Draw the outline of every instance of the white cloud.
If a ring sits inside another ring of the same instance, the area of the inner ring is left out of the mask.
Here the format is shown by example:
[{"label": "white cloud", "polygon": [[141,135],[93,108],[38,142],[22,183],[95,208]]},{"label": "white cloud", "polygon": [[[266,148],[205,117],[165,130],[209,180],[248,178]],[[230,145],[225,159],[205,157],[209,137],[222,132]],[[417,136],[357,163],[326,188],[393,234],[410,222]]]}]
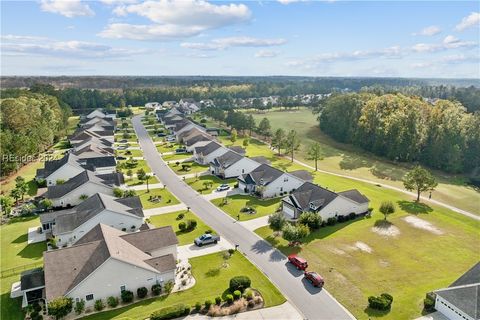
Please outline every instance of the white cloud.
[{"label": "white cloud", "polygon": [[262,50],[261,50],[255,53],[255,55],[256,58],[270,58],[278,56],[279,52],[280,51]]},{"label": "white cloud", "polygon": [[411,48],[415,52],[421,53],[430,52],[437,52],[446,50],[451,49],[465,48],[469,48],[473,47],[477,45],[477,43],[470,41],[463,41],[451,35],[447,35],[443,40],[442,43],[420,43],[416,44]]},{"label": "white cloud", "polygon": [[107,5],[111,5],[126,4],[131,4],[139,2],[136,0],[101,0],[99,1]]},{"label": "white cloud", "polygon": [[432,25],[424,28],[419,32],[417,33],[413,33],[413,35],[431,36],[435,35],[441,32],[441,29],[437,26]]},{"label": "white cloud", "polygon": [[465,17],[464,17],[460,23],[456,25],[455,30],[460,31],[462,31],[468,28],[473,27],[480,24],[480,12],[472,12],[471,14]]},{"label": "white cloud", "polygon": [[297,2],[303,2],[307,0],[278,0],[279,3],[286,5]]},{"label": "white cloud", "polygon": [[433,66],[434,66],[434,64],[430,62],[422,62],[418,63],[415,63],[411,64],[411,67],[418,69],[429,68]]},{"label": "white cloud", "polygon": [[153,24],[144,25],[124,24],[115,23],[110,25],[98,35],[103,37],[114,38],[124,38],[140,40],[168,39],[188,37],[197,35],[204,31],[236,24],[250,20],[251,16],[251,12],[247,6],[243,4],[213,4],[203,0],[185,0],[181,1],[165,0],[158,1],[147,1],[137,4],[117,6],[114,10],[115,15],[124,16],[131,14],[135,14],[151,20]]},{"label": "white cloud", "polygon": [[221,50],[226,49],[232,47],[261,47],[278,46],[286,43],[286,40],[281,38],[275,39],[264,39],[249,37],[229,37],[223,38],[214,39],[209,42],[187,42],[181,43],[181,46],[185,48],[199,50]]},{"label": "white cloud", "polygon": [[79,0],[41,0],[41,7],[42,11],[54,13],[62,15],[66,17],[71,18],[77,16],[91,16],[95,15],[95,14],[88,4],[83,3]]}]

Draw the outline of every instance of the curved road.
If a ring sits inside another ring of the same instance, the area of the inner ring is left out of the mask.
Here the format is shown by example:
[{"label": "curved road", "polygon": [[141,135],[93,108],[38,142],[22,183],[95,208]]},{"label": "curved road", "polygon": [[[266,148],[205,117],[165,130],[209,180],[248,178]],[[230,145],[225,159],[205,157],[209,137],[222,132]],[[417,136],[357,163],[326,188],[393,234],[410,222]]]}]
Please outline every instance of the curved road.
[{"label": "curved road", "polygon": [[166,164],[161,158],[141,121],[141,116],[135,116],[132,121],[145,157],[151,169],[176,197],[188,206],[207,224],[217,231],[220,235],[234,244],[239,245],[239,250],[271,280],[306,319],[319,319],[332,320],[355,319],[352,315],[325,290],[318,290],[302,279],[303,275],[289,264],[285,256],[267,242],[254,233],[248,230],[200,195],[181,180]]}]

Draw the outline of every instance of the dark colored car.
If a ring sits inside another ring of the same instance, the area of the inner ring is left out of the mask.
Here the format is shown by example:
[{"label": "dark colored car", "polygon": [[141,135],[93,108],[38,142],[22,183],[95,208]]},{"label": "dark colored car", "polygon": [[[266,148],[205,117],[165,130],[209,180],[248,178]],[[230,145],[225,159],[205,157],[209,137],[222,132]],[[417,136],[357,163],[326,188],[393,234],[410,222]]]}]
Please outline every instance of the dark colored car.
[{"label": "dark colored car", "polygon": [[158,133],[157,136],[160,137],[164,137],[167,135],[164,133]]},{"label": "dark colored car", "polygon": [[308,264],[306,260],[294,254],[292,254],[288,256],[288,261],[294,265],[298,270],[306,270],[308,266]]},{"label": "dark colored car", "polygon": [[184,148],[179,148],[174,151],[177,153],[185,153],[188,151]]},{"label": "dark colored car", "polygon": [[315,272],[311,272],[305,271],[304,274],[305,279],[312,283],[313,286],[322,288],[324,284],[324,280],[319,274]]},{"label": "dark colored car", "polygon": [[116,160],[126,160],[127,158],[123,156],[118,156],[117,155]]}]

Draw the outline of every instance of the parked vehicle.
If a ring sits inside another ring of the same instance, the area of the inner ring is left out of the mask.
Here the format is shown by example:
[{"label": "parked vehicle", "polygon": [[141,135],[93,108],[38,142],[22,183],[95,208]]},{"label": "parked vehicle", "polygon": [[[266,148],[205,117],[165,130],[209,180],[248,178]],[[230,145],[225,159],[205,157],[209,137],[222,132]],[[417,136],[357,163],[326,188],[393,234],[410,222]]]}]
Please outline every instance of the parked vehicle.
[{"label": "parked vehicle", "polygon": [[127,158],[123,156],[118,156],[117,155],[116,160],[126,160]]},{"label": "parked vehicle", "polygon": [[220,242],[220,237],[215,235],[209,234],[203,234],[203,235],[199,237],[194,240],[194,244],[200,247],[204,246],[202,245],[207,245],[212,243],[216,244],[219,240]]},{"label": "parked vehicle", "polygon": [[188,151],[184,148],[179,148],[174,151],[177,153],[185,153]]},{"label": "parked vehicle", "polygon": [[171,142],[175,141],[175,138],[173,137],[167,137],[166,140],[167,142]]},{"label": "parked vehicle", "polygon": [[288,261],[295,266],[298,270],[302,270],[304,271],[307,269],[308,265],[307,261],[304,259],[294,254],[292,254],[288,256]]},{"label": "parked vehicle", "polygon": [[305,271],[304,274],[304,278],[311,282],[314,287],[319,287],[319,288],[323,287],[324,283],[324,279],[318,273],[309,271]]},{"label": "parked vehicle", "polygon": [[164,133],[158,133],[157,136],[160,137],[164,137],[167,135]]},{"label": "parked vehicle", "polygon": [[216,190],[219,191],[225,191],[230,189],[230,186],[227,184],[220,184],[222,185],[218,186]]}]

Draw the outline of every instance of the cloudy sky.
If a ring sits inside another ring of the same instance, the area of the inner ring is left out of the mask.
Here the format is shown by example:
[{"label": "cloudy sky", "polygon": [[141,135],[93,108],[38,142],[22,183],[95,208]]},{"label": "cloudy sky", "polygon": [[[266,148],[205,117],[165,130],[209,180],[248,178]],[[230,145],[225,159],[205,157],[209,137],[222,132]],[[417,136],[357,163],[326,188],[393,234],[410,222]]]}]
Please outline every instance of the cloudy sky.
[{"label": "cloudy sky", "polygon": [[176,0],[103,0],[99,1],[63,0],[42,0],[38,1],[1,1],[1,71],[3,75],[297,75],[320,76],[367,76],[471,78],[480,76],[479,63],[480,15],[478,2],[441,1],[437,2],[391,1],[301,1],[295,0],[234,2],[230,1]]}]

